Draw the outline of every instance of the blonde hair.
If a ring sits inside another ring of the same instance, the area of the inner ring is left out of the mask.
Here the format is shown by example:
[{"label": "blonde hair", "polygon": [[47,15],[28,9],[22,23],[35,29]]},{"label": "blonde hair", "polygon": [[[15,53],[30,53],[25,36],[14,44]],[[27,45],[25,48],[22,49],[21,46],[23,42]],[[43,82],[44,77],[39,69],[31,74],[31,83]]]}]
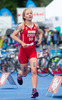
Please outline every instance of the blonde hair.
[{"label": "blonde hair", "polygon": [[26,8],[23,12],[22,14],[24,22],[26,19],[23,17],[25,16],[25,12],[28,10],[32,10],[28,8]]}]

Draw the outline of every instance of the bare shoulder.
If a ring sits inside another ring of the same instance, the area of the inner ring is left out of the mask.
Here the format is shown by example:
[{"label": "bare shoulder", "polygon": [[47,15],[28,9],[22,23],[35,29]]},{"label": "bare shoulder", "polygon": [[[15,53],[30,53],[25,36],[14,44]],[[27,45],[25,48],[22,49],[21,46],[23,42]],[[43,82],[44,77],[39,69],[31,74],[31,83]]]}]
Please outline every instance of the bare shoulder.
[{"label": "bare shoulder", "polygon": [[22,23],[18,25],[18,26],[22,27],[24,24],[25,23]]},{"label": "bare shoulder", "polygon": [[24,23],[22,23],[18,25],[19,28],[23,28],[24,27]]}]

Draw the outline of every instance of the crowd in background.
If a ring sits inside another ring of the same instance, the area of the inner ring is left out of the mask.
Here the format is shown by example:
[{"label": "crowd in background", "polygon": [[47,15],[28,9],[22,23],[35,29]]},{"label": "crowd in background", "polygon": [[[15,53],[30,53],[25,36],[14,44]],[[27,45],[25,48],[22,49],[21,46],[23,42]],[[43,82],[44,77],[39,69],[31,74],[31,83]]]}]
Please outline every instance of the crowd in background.
[{"label": "crowd in background", "polygon": [[55,43],[54,39],[55,41],[54,37],[55,39],[54,34],[58,35],[57,36],[56,39],[57,37],[57,45],[59,45],[61,43],[62,37],[60,34],[60,27],[56,28],[54,29],[56,30],[49,30],[49,27],[46,26],[44,30],[44,37],[43,35],[44,39],[44,44],[47,44],[48,46],[48,35],[50,35],[50,45],[54,45]]},{"label": "crowd in background", "polygon": [[15,48],[16,46],[17,44],[18,46],[18,43],[12,39],[10,35],[6,36],[0,36],[0,48],[4,50],[8,49],[9,48]]},{"label": "crowd in background", "polygon": [[[50,30],[48,26],[45,26],[44,31],[43,29],[44,32],[42,40],[42,44],[44,45],[48,45],[48,35],[50,35],[50,45],[54,45],[55,44],[54,41],[54,33],[58,34],[57,35],[57,45],[61,44],[62,42],[62,34],[60,32],[61,28],[60,30],[60,27],[56,28],[58,27],[54,28],[57,29],[55,31],[51,30]],[[18,46],[19,44],[15,41],[13,40],[10,35],[6,35],[8,36],[0,36],[0,48],[2,48],[4,50],[10,47],[11,48],[15,48],[17,44]],[[37,44],[36,46],[38,39],[38,33],[36,36],[35,45],[37,48]]]},{"label": "crowd in background", "polygon": [[[42,43],[40,44],[45,45],[49,45],[48,43],[49,41],[49,35],[50,37],[50,45],[52,45],[54,45],[56,41],[54,40],[57,39],[57,43],[55,44],[59,45],[62,44],[62,37],[61,28],[58,26],[57,28],[56,26],[54,30],[50,30],[48,26],[46,26],[43,28],[44,34],[43,33]],[[38,35],[36,36],[37,40],[36,38],[36,42],[37,44]],[[54,36],[55,33],[57,37]],[[37,47],[37,46],[36,45],[36,47]]]}]

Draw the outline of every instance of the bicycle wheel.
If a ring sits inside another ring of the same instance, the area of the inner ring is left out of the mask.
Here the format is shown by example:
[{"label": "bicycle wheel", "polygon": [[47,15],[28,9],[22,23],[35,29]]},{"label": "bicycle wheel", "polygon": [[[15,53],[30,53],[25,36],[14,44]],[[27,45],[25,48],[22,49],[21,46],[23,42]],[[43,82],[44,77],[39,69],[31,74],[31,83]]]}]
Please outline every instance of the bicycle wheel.
[{"label": "bicycle wheel", "polygon": [[11,74],[15,72],[15,66],[12,61],[13,60],[11,60],[7,62],[6,72],[10,72]]},{"label": "bicycle wheel", "polygon": [[44,77],[48,75],[49,74],[48,71],[47,67],[48,61],[48,59],[44,57],[40,57],[39,60],[39,68],[37,69],[38,71],[38,75],[42,77]]},{"label": "bicycle wheel", "polygon": [[6,72],[6,66],[4,66],[4,63],[2,67],[1,65],[1,71],[2,73]]},{"label": "bicycle wheel", "polygon": [[49,61],[47,66],[49,73],[53,76],[57,74],[60,75],[62,75],[62,58],[59,56],[54,56],[56,57],[52,57]]},{"label": "bicycle wheel", "polygon": [[15,66],[16,72],[17,72],[21,70],[21,67],[18,60],[15,62]]}]

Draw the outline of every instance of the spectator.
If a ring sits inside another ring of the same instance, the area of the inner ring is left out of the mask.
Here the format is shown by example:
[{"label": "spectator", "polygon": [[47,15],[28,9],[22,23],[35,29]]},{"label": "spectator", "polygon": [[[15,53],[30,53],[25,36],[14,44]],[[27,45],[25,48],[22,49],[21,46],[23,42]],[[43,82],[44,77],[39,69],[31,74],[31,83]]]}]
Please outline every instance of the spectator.
[{"label": "spectator", "polygon": [[62,44],[62,33],[60,33],[60,44]]},{"label": "spectator", "polygon": [[17,42],[11,38],[12,33],[11,35],[7,35],[8,39],[8,46],[11,48],[15,48],[15,44],[17,44]]},{"label": "spectator", "polygon": [[47,39],[49,31],[49,27],[47,26],[45,26],[44,32],[45,30],[44,37],[44,44],[47,44]]},{"label": "spectator", "polygon": [[4,35],[1,37],[4,42],[5,36],[5,35]]},{"label": "spectator", "polygon": [[55,27],[55,28],[57,32],[57,38],[58,36],[57,44],[60,44],[61,42],[61,28],[62,27],[59,26]]},{"label": "spectator", "polygon": [[13,48],[12,39],[10,35],[7,35],[8,41],[8,45],[11,47],[9,48]]},{"label": "spectator", "polygon": [[1,49],[5,49],[4,50],[8,48],[9,48],[8,41],[8,39],[9,38],[5,37],[3,45],[3,48]]},{"label": "spectator", "polygon": [[55,44],[54,43],[54,32],[55,31],[51,30],[49,31],[51,35],[50,44],[51,45]]},{"label": "spectator", "polygon": [[3,45],[3,41],[1,35],[0,37],[0,47],[1,49]]}]

